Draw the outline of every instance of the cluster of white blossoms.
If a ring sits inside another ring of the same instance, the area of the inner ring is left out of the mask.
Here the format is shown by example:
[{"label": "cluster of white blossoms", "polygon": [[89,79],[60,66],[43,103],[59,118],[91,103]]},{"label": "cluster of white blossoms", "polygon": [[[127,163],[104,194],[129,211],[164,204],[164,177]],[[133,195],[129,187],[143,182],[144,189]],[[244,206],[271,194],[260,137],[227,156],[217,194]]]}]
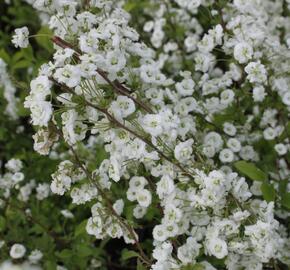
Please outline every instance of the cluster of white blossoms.
[{"label": "cluster of white blossoms", "polygon": [[25,176],[22,171],[23,165],[22,161],[18,159],[10,159],[5,165],[6,172],[2,176],[0,173],[0,187],[1,197],[0,195],[1,204],[13,195],[14,191],[17,195],[17,199],[23,202],[27,202],[31,195],[35,195],[36,199],[41,201],[48,197],[51,194],[49,184],[45,183],[36,183],[36,180],[25,181]]},{"label": "cluster of white blossoms", "polygon": [[10,118],[14,120],[18,118],[17,111],[17,106],[19,102],[19,101],[15,94],[16,94],[16,89],[9,77],[9,75],[7,71],[7,65],[4,61],[4,60],[0,58],[0,86],[1,94],[5,99],[7,103],[6,109],[5,110],[5,114],[9,116]]},{"label": "cluster of white blossoms", "polygon": [[[36,270],[40,269],[37,265],[43,257],[43,255],[41,251],[36,249],[31,251],[31,252],[27,257],[27,261],[26,261],[21,265],[17,264],[13,265],[10,261],[7,261],[1,264],[0,267],[1,270],[12,269],[16,269],[14,270],[21,269],[31,269]],[[17,243],[14,243],[10,248],[9,254],[12,260],[22,260],[25,256],[27,252],[27,250],[25,246],[21,244]]]},{"label": "cluster of white blossoms", "polygon": [[[257,0],[234,0],[222,6],[211,1],[149,1],[154,8],[145,8],[141,22],[145,33],[137,33],[130,15],[121,7],[126,1],[91,1],[84,7],[77,1],[36,1],[33,5],[41,11],[50,14],[49,26],[54,33],[55,52],[52,61],[41,66],[38,77],[31,82],[31,91],[24,104],[30,109],[32,122],[39,129],[34,136],[36,151],[47,155],[54,142],[63,138],[70,150],[71,160],[62,161],[52,177],[51,192],[61,195],[69,193],[74,204],[95,203],[91,209],[92,215],[87,222],[87,232],[99,239],[123,237],[126,243],[135,243],[144,263],[153,270],[181,269],[189,265],[196,265],[202,269],[218,269],[214,258],[221,260],[227,269],[260,270],[266,264],[271,267],[277,261],[290,265],[289,240],[286,227],[275,219],[276,213],[282,219],[290,215],[281,211],[275,212],[274,202],[265,202],[260,189],[262,182],[251,182],[236,173],[234,164],[240,160],[263,164],[269,179],[263,183],[278,191],[280,187],[279,182],[290,178],[289,156],[290,68],[290,17],[283,15],[283,1]],[[152,237],[154,263],[150,261],[151,254],[144,254],[134,227],[122,215],[124,209],[133,203],[136,222],[140,227],[148,209],[153,208],[156,214]],[[79,148],[101,144],[108,155],[98,167],[80,157]],[[208,20],[214,21],[209,29],[203,29],[202,21],[197,15],[199,9],[208,14]],[[25,44],[25,36],[22,30],[14,40],[19,47]],[[118,198],[116,190],[123,190],[124,197]],[[286,192],[290,192],[290,185],[286,183]],[[141,41],[147,37],[151,44]],[[277,198],[276,207],[282,206]]]},{"label": "cluster of white blossoms", "polygon": [[29,40],[29,31],[27,27],[25,26],[26,27],[18,28],[15,30],[15,34],[12,39],[12,43],[13,43],[15,47],[24,48],[26,48],[27,47],[29,43],[28,38]]}]

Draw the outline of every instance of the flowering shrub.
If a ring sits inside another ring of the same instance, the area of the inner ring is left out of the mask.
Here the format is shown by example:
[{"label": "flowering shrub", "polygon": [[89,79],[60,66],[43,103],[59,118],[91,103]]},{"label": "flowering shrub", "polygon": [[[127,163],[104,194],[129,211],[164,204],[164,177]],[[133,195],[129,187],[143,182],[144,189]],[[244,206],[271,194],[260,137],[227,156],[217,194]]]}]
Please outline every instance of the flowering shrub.
[{"label": "flowering shrub", "polygon": [[[47,231],[46,224],[40,226],[53,243],[48,251],[40,244],[10,239],[8,252],[2,252],[18,263],[36,264],[45,269],[146,269],[159,270],[178,269],[182,270],[241,269],[287,269],[290,263],[289,227],[290,191],[290,135],[289,113],[290,105],[289,75],[290,61],[290,1],[252,0],[215,1],[207,0],[76,1],[37,0],[28,1],[39,14],[43,27],[35,34],[23,25],[15,30],[11,43],[23,50],[40,46],[52,54],[47,61],[43,61],[30,83],[29,92],[22,104],[30,113],[30,123],[34,126],[33,149],[54,169],[48,182],[42,183],[26,179],[22,170],[24,161],[13,158],[5,162],[0,186],[3,191],[3,207],[9,206],[9,200],[29,202],[29,206],[19,209],[33,221],[33,200],[42,201],[38,216],[48,223],[48,217],[54,220]],[[14,90],[10,90],[4,84],[4,96],[8,103],[6,113],[14,115],[10,103],[19,102]],[[68,229],[61,227],[58,209],[63,201],[74,211],[62,210],[62,215],[73,220]],[[3,71],[5,82],[9,76]]]}]

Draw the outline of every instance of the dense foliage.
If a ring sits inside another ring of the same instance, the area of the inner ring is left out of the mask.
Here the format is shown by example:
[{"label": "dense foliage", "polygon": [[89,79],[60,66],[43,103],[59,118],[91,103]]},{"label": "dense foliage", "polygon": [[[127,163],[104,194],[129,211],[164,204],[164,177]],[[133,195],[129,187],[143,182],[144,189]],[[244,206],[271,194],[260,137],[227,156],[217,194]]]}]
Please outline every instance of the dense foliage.
[{"label": "dense foliage", "polygon": [[290,121],[290,1],[256,0],[117,0],[113,1],[103,0],[11,0],[0,3],[1,12],[0,25],[0,141],[1,172],[0,177],[0,269],[103,269],[202,270],[225,269],[234,270],[287,269],[290,265]]}]

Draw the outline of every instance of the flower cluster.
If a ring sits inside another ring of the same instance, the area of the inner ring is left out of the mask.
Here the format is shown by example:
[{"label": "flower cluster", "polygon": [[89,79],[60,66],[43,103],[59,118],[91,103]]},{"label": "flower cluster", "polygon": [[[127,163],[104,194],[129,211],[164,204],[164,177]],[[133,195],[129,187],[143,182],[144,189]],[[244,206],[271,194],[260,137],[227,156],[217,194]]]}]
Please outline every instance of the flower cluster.
[{"label": "flower cluster", "polygon": [[16,89],[12,83],[9,77],[9,75],[7,71],[7,66],[5,62],[0,57],[0,90],[3,90],[3,95],[7,103],[6,107],[5,112],[10,118],[14,120],[18,118],[17,112],[17,108],[19,101],[16,96],[15,93],[16,93]]},{"label": "flower cluster", "polygon": [[[130,7],[126,1],[91,1],[83,6],[77,1],[36,1],[34,7],[50,16],[48,24],[54,35],[55,52],[51,61],[41,66],[38,76],[30,84],[31,91],[24,104],[30,110],[32,122],[38,129],[34,137],[36,151],[47,155],[57,140],[65,141],[71,159],[61,162],[52,177],[51,192],[61,195],[69,193],[73,204],[87,204],[93,207],[85,230],[98,239],[123,237],[125,242],[135,244],[143,265],[153,270],[181,269],[188,266],[195,266],[199,269],[218,269],[220,264],[227,269],[263,269],[263,265],[290,264],[288,228],[276,218],[286,219],[290,187],[287,181],[290,177],[289,140],[290,84],[289,16],[285,15],[283,2],[252,0],[216,1],[146,1],[144,13],[135,18],[128,11]],[[151,242],[153,246],[152,255],[144,252],[137,228],[143,227],[149,215],[154,216]],[[102,147],[107,153],[102,161],[96,162],[96,147]],[[13,41],[20,47],[25,43],[23,31]],[[204,27],[204,13],[211,22],[209,27]],[[133,219],[128,219],[128,211],[132,211]],[[247,179],[237,173],[237,168]]]},{"label": "flower cluster", "polygon": [[13,191],[17,193],[17,197],[20,201],[27,202],[32,194],[33,190],[37,191],[35,195],[38,200],[43,200],[49,196],[50,192],[49,185],[46,183],[39,183],[37,184],[35,180],[31,180],[28,182],[24,181],[25,177],[24,173],[22,171],[23,164],[21,160],[17,159],[10,159],[5,165],[6,170],[6,174],[0,175],[0,181],[1,199],[7,200],[11,196]]}]

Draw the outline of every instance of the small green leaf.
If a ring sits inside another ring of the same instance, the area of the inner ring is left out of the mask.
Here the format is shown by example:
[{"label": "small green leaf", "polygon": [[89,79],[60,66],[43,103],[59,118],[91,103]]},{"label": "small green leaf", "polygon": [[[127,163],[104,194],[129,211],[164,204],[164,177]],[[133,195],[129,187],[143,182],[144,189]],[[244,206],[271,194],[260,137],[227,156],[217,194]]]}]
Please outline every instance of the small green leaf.
[{"label": "small green leaf", "polygon": [[82,258],[87,257],[93,254],[93,250],[86,245],[84,243],[83,245],[79,245],[76,247],[77,255]]},{"label": "small green leaf", "polygon": [[46,263],[45,261],[44,268],[44,269],[49,270],[55,270],[57,266],[55,262],[51,261],[47,261]]},{"label": "small green leaf", "polygon": [[75,231],[74,235],[75,233],[75,237],[79,236],[83,234],[86,234],[86,230],[87,220],[82,221],[76,228]]},{"label": "small green leaf", "polygon": [[9,54],[3,49],[1,49],[0,52],[0,58],[2,59],[8,64],[10,61],[11,60]]},{"label": "small green leaf", "polygon": [[181,270],[204,270],[205,268],[203,265],[198,263],[198,264],[193,265],[191,264],[186,265],[181,268]]},{"label": "small green leaf", "polygon": [[122,252],[121,256],[121,260],[124,261],[135,257],[139,257],[139,254],[136,252],[131,250],[123,249]]},{"label": "small green leaf", "polygon": [[6,225],[6,221],[4,217],[0,216],[0,231],[3,231],[5,229]]},{"label": "small green leaf", "polygon": [[73,256],[73,252],[72,251],[68,249],[65,249],[60,252],[57,252],[56,256],[57,254],[57,258],[58,257],[63,259],[70,258]]},{"label": "small green leaf", "polygon": [[23,58],[24,58],[24,55],[23,50],[21,50],[17,52],[12,56],[12,64],[15,64],[16,63]]},{"label": "small green leaf", "polygon": [[147,268],[143,265],[139,259],[138,258],[137,265],[137,270],[146,270]]},{"label": "small green leaf", "polygon": [[33,60],[34,62],[34,57],[33,50],[31,46],[26,47],[28,48],[24,48],[21,50],[23,53],[23,57],[27,60],[32,62]]},{"label": "small green leaf", "polygon": [[52,31],[47,27],[43,26],[38,32],[36,38],[37,43],[42,47],[45,49],[50,53],[54,52],[53,51],[53,47],[52,42],[50,39],[53,35]]},{"label": "small green leaf", "polygon": [[26,68],[30,66],[31,66],[32,63],[30,61],[26,60],[21,60],[18,62],[14,65],[13,64],[13,69],[19,69]]},{"label": "small green leaf", "polygon": [[290,209],[290,193],[286,193],[282,196],[281,200],[281,204],[285,207],[289,209]]},{"label": "small green leaf", "polygon": [[128,2],[130,3],[126,3],[123,8],[125,9],[123,10],[127,10],[125,11],[129,12],[135,8],[136,7],[136,3],[132,2]]},{"label": "small green leaf", "polygon": [[234,164],[234,165],[238,171],[250,178],[251,180],[258,181],[266,181],[267,179],[267,174],[265,173],[257,167],[256,168],[255,164],[244,161],[239,161]]},{"label": "small green leaf", "polygon": [[274,201],[275,197],[275,190],[273,185],[266,182],[263,182],[262,186],[261,184],[261,190],[264,198],[267,202]]}]

